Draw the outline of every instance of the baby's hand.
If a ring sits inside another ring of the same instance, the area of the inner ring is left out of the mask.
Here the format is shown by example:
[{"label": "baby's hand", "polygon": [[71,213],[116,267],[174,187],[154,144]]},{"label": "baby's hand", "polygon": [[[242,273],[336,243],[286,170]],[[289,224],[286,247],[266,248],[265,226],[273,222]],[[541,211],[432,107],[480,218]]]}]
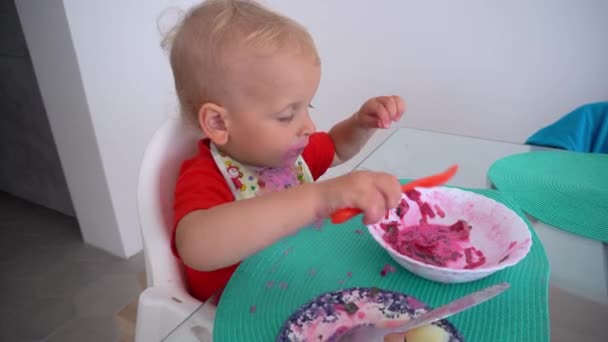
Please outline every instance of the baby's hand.
[{"label": "baby's hand", "polygon": [[373,98],[364,103],[360,110],[355,115],[361,127],[368,128],[389,128],[392,122],[396,122],[400,120],[405,110],[405,104],[402,98],[398,96],[382,96]]},{"label": "baby's hand", "polygon": [[346,175],[324,182],[318,184],[323,186],[324,191],[323,196],[325,203],[324,207],[326,211],[323,216],[327,217],[336,210],[344,208],[357,208],[363,211],[365,224],[370,224],[378,222],[385,214],[387,210],[394,208],[398,203],[401,197],[401,187],[399,181],[393,176],[389,174],[381,172],[361,171],[356,171]]}]

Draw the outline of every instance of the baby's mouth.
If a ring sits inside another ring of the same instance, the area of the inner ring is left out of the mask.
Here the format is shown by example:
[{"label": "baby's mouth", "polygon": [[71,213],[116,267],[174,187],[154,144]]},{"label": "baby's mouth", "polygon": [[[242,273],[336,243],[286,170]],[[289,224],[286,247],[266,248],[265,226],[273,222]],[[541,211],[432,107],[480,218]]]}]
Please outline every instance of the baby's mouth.
[{"label": "baby's mouth", "polygon": [[285,154],[285,156],[286,162],[290,162],[290,163],[294,161],[302,154],[307,144],[307,142],[295,145],[288,150]]},{"label": "baby's mouth", "polygon": [[297,156],[301,155],[305,148],[308,144],[308,141],[304,141],[306,142],[301,142],[296,144],[289,149],[288,152],[289,155],[297,155]]},{"label": "baby's mouth", "polygon": [[303,150],[304,149],[300,149],[296,150],[290,150],[285,156],[286,161],[288,162],[292,162],[296,159],[302,154]]}]

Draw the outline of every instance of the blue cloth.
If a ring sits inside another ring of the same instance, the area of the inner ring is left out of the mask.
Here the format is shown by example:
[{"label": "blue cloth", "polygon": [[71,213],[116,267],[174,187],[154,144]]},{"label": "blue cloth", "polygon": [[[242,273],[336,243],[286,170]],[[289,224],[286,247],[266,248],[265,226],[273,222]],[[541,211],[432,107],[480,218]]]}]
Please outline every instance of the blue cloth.
[{"label": "blue cloth", "polygon": [[600,153],[608,153],[608,102],[600,102],[581,106],[563,117],[556,122],[538,131],[527,140],[526,144],[558,148],[577,152]]}]

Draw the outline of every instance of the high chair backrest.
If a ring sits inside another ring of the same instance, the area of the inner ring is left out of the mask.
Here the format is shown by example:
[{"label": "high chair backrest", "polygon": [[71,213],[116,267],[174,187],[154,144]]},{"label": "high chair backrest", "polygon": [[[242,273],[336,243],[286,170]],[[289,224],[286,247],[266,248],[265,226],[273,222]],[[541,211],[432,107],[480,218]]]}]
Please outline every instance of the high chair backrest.
[{"label": "high chair backrest", "polygon": [[180,265],[171,250],[170,237],[173,213],[173,198],[176,181],[182,161],[195,155],[197,148],[197,141],[203,137],[194,127],[188,125],[180,118],[170,118],[161,126],[153,136],[146,149],[140,169],[137,197],[147,276],[148,286],[183,286],[183,273]]}]

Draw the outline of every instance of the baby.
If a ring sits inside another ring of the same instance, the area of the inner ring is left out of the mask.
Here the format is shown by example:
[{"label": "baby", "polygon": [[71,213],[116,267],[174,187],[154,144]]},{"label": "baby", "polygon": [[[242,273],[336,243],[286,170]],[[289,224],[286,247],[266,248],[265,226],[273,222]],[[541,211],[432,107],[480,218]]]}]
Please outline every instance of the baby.
[{"label": "baby", "polygon": [[243,0],[209,0],[191,9],[171,37],[170,59],[177,93],[184,117],[199,126],[206,138],[199,142],[198,155],[182,164],[175,192],[174,213],[173,250],[184,264],[191,293],[202,301],[225,286],[240,261],[303,227],[328,216],[337,209],[352,207],[362,209],[365,223],[377,222],[387,210],[396,206],[401,196],[399,181],[391,175],[377,172],[355,172],[326,181],[314,183],[330,167],[341,164],[356,155],[378,128],[386,128],[400,119],[404,111],[404,102],[399,96],[383,96],[370,99],[355,113],[332,128],[328,133],[316,131],[308,111],[320,81],[321,63],[311,36],[302,26],[292,20],[265,8],[256,2]]}]

